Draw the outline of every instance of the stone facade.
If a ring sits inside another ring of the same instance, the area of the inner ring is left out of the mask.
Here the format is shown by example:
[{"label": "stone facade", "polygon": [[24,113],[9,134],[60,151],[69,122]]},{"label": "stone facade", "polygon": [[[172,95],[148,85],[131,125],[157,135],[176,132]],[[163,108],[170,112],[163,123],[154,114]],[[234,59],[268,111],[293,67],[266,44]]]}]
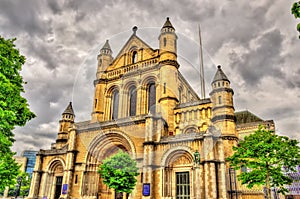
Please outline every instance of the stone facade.
[{"label": "stone facade", "polygon": [[[156,199],[186,198],[205,199],[221,199],[230,198],[230,184],[228,174],[229,165],[225,159],[232,154],[232,146],[237,145],[239,133],[237,129],[233,101],[233,91],[230,86],[230,82],[219,65],[211,85],[210,98],[200,99],[178,70],[180,66],[177,60],[177,38],[175,30],[168,17],[159,34],[159,49],[153,49],[137,36],[137,28],[133,27],[133,33],[116,57],[112,58],[112,52],[108,40],[99,53],[96,78],[94,82],[95,92],[91,120],[82,122],[74,122],[75,116],[71,102],[62,115],[62,119],[59,122],[59,130],[56,142],[49,150],[40,150],[37,156],[29,198],[44,198],[50,199],[65,198],[115,198],[114,190],[109,189],[103,184],[97,171],[102,160],[114,154],[120,149],[127,152],[137,161],[140,174],[137,178],[137,185],[129,197],[133,199],[147,198]],[[142,191],[144,183],[150,183],[150,196],[143,196]],[[200,162],[196,161],[194,156],[197,150],[200,154]],[[260,191],[252,198],[258,198],[262,196]],[[243,198],[243,192],[238,192],[239,198]]]}]

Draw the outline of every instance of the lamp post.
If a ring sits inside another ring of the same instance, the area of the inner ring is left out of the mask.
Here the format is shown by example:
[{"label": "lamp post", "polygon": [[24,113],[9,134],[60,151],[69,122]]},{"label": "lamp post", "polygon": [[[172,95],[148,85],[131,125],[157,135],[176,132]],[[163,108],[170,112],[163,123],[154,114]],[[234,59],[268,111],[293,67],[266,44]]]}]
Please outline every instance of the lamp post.
[{"label": "lamp post", "polygon": [[15,194],[15,198],[17,198],[19,196],[21,187],[22,178],[19,176],[18,175],[17,181]]},{"label": "lamp post", "polygon": [[194,153],[194,163],[198,165],[200,164],[200,154],[197,149]]}]

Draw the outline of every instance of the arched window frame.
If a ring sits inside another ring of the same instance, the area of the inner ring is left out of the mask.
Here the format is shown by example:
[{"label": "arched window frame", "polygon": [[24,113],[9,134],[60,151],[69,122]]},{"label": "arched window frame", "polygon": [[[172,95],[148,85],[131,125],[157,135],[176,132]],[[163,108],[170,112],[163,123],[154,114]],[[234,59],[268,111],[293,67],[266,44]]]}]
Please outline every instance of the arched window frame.
[{"label": "arched window frame", "polygon": [[136,88],[135,86],[131,86],[128,91],[129,101],[129,116],[135,116],[136,114],[137,98],[137,93]]},{"label": "arched window frame", "polygon": [[137,61],[138,54],[136,50],[135,49],[132,53],[132,64],[136,63]]},{"label": "arched window frame", "polygon": [[147,111],[153,113],[155,113],[156,97],[156,86],[155,82],[149,82],[147,86],[147,94],[148,98],[147,103],[148,101],[147,106],[148,104],[147,108]]},{"label": "arched window frame", "polygon": [[119,90],[116,89],[112,91],[111,100],[111,119],[118,119],[119,102]]}]

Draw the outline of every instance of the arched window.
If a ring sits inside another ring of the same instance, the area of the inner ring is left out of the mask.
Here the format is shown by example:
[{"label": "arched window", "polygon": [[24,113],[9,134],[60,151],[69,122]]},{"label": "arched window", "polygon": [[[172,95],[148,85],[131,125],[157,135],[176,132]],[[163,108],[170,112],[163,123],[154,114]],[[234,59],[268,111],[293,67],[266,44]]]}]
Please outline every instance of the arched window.
[{"label": "arched window", "polygon": [[136,63],[137,61],[137,52],[135,50],[132,54],[132,63]]},{"label": "arched window", "polygon": [[137,87],[133,86],[131,88],[130,86],[129,93],[129,115],[131,116],[135,116],[136,114],[136,105],[137,97],[136,88]]},{"label": "arched window", "polygon": [[155,113],[156,106],[155,108],[156,102],[156,87],[154,82],[153,82],[149,84],[148,85],[148,112],[153,113],[151,114]]},{"label": "arched window", "polygon": [[118,118],[118,114],[119,98],[119,92],[118,90],[114,90],[112,96],[111,103],[112,101],[111,109],[112,107],[112,119],[116,119]]}]

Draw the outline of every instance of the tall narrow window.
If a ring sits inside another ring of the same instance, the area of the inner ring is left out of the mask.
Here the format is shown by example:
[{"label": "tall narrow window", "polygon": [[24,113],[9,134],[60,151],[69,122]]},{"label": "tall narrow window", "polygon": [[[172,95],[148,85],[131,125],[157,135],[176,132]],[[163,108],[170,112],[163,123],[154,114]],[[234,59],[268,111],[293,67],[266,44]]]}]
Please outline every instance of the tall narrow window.
[{"label": "tall narrow window", "polygon": [[222,97],[220,96],[218,96],[218,103],[221,104],[222,102]]},{"label": "tall narrow window", "polygon": [[137,99],[136,88],[137,87],[133,86],[131,88],[130,86],[129,93],[129,112],[130,116],[135,116],[136,114],[136,103]]},{"label": "tall narrow window", "polygon": [[137,52],[135,50],[132,54],[132,63],[136,63],[137,61]]},{"label": "tall narrow window", "polygon": [[181,102],[182,98],[181,100],[182,91],[183,90],[179,89],[179,100],[180,104]]},{"label": "tall narrow window", "polygon": [[119,94],[118,90],[114,90],[112,96],[112,101],[111,99],[112,105],[112,119],[116,119],[118,118],[118,114],[119,100]]},{"label": "tall narrow window", "polygon": [[165,48],[166,46],[167,41],[166,38],[163,39],[164,45]]},{"label": "tall narrow window", "polygon": [[148,112],[153,113],[151,114],[155,113],[156,106],[155,108],[156,100],[156,87],[154,82],[153,82],[149,84],[148,87]]}]

